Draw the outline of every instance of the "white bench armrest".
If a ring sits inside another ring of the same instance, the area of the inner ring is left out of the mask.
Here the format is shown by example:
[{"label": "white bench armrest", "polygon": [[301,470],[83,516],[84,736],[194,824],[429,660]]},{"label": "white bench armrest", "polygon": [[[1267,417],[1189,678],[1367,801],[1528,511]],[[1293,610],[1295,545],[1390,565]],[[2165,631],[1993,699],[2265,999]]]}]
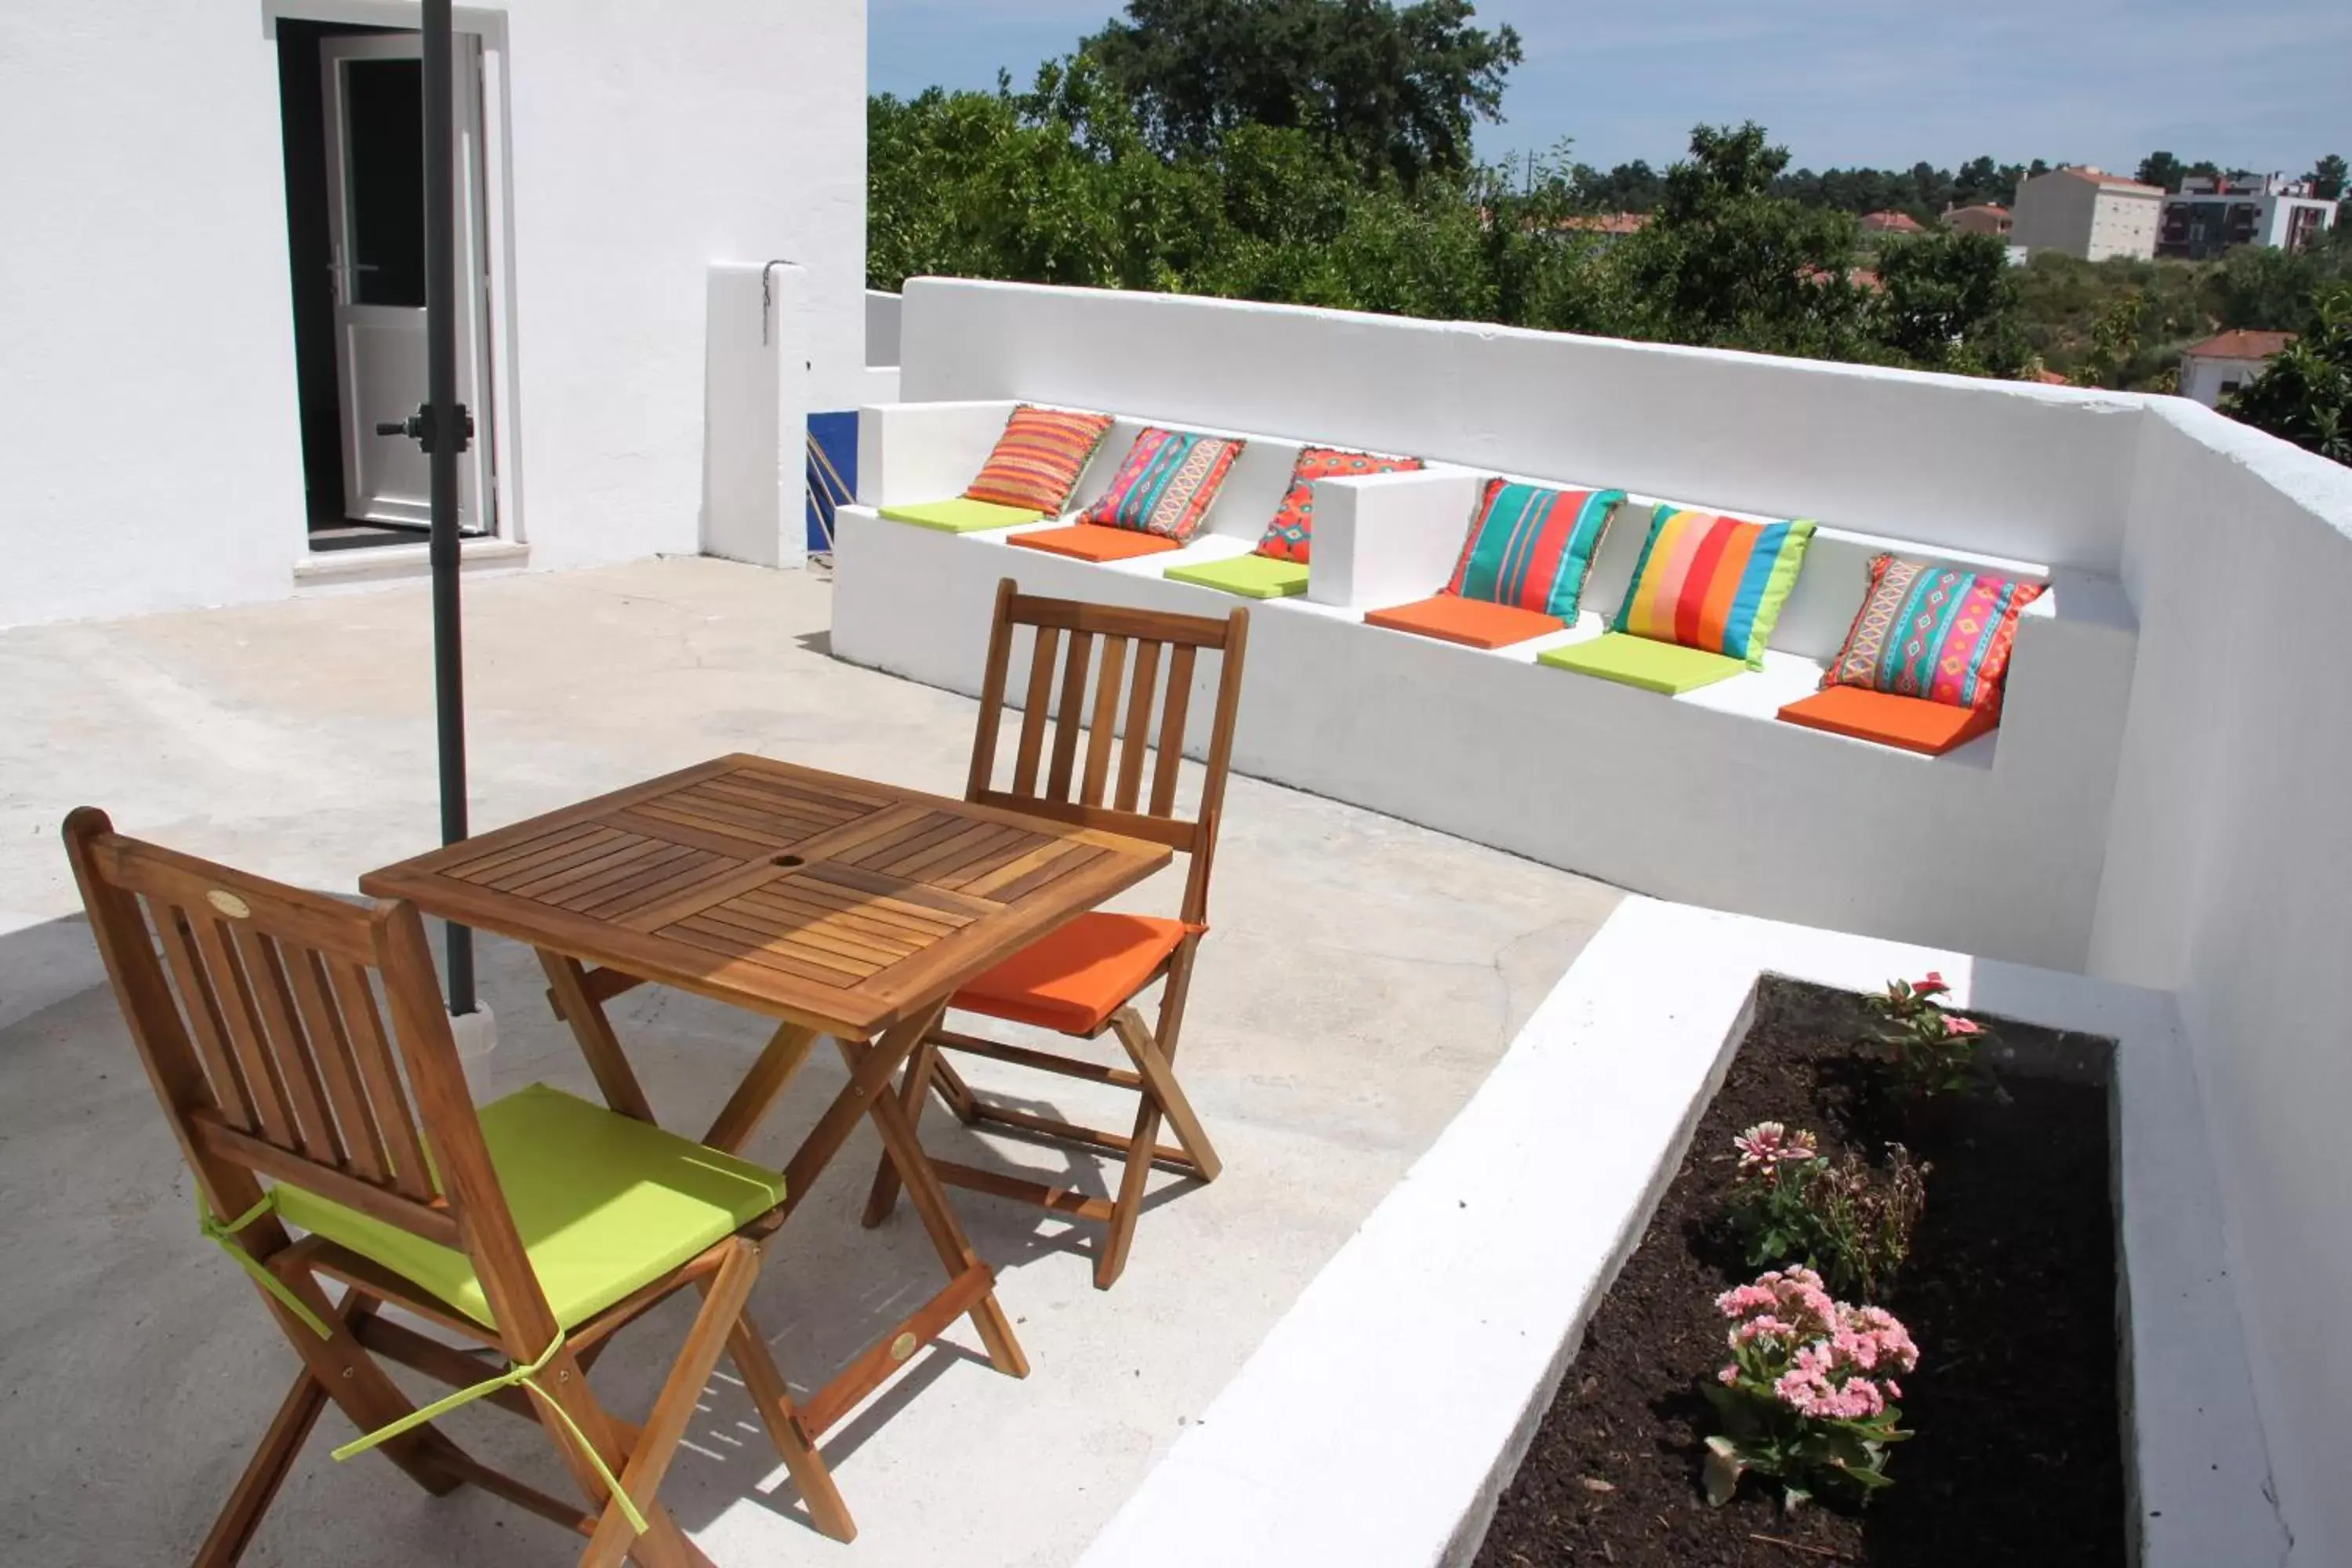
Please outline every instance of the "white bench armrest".
[{"label": "white bench armrest", "polygon": [[1430,596],[1444,585],[1460,554],[1482,484],[1481,476],[1465,471],[1422,471],[1326,479],[1315,483],[1311,570],[1307,597],[1316,603],[1360,610],[1392,605]]},{"label": "white bench armrest", "polygon": [[867,405],[859,412],[857,500],[869,507],[933,501],[961,495],[972,482],[1016,405],[1010,399]]}]

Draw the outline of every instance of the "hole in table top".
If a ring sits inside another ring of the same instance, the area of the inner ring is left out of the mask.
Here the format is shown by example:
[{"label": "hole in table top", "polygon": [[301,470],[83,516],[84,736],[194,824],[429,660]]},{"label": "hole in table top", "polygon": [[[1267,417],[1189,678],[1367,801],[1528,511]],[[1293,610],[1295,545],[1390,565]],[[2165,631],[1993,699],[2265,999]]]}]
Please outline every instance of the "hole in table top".
[{"label": "hole in table top", "polygon": [[789,868],[801,867],[805,864],[804,858],[799,855],[789,853],[780,853],[771,858],[770,864],[779,868]]}]

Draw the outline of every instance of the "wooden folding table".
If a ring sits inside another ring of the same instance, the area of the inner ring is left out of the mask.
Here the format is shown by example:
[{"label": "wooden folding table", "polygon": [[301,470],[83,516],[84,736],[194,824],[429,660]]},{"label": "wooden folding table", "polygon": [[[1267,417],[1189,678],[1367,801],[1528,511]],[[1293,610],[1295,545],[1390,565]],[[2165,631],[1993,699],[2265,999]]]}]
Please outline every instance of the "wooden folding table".
[{"label": "wooden folding table", "polygon": [[850,1079],[785,1166],[787,1220],[863,1116],[871,1119],[949,1275],[950,1283],[803,1405],[793,1416],[812,1442],[957,1318],[968,1313],[998,1370],[1024,1376],[1027,1363],[993,1292],[993,1271],[975,1257],[889,1081],[961,985],[1030,942],[1160,868],[1171,857],[1162,845],[737,753],[377,869],[361,879],[362,890],[534,946],[550,984],[549,998],[572,1030],[604,1096],[615,1111],[656,1121],[603,1005],[644,981],[675,986],[780,1019],[779,1027],[701,1141],[740,1152],[822,1033],[835,1037]]}]

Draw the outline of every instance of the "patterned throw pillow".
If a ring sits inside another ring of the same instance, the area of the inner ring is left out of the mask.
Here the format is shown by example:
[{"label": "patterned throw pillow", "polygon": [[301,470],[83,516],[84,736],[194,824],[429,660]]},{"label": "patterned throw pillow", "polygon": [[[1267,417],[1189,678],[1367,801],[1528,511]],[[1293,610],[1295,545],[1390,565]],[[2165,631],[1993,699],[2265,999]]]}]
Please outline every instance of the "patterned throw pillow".
[{"label": "patterned throw pillow", "polygon": [[1130,529],[1185,542],[1191,539],[1245,444],[1243,440],[1148,427],[1139,434],[1107,492],[1082,513],[1081,522]]},{"label": "patterned throw pillow", "polygon": [[1420,470],[1423,465],[1418,458],[1390,458],[1338,448],[1306,447],[1299,456],[1289,487],[1255,552],[1271,558],[1306,563],[1310,560],[1312,517],[1312,484],[1319,479]]},{"label": "patterned throw pillow", "polygon": [[1824,675],[1822,687],[1852,686],[1998,714],[2020,612],[2045,592],[2047,584],[1994,577],[1882,553],[1870,562],[1870,589],[1837,657]]},{"label": "patterned throw pillow", "polygon": [[1555,490],[1496,478],[1490,479],[1445,593],[1544,613],[1573,625],[1594,556],[1617,507],[1626,499],[1623,490]]},{"label": "patterned throw pillow", "polygon": [[1656,506],[1649,532],[1613,630],[1726,655],[1760,668],[1763,651],[1795,580],[1816,524],[1807,519],[1769,523],[1746,522],[1662,503]]},{"label": "patterned throw pillow", "polygon": [[965,499],[1003,506],[1027,508],[1042,514],[1059,514],[1077,484],[1082,471],[1114,421],[1110,415],[1041,408],[1023,404],[1016,407],[981,471],[964,495]]}]

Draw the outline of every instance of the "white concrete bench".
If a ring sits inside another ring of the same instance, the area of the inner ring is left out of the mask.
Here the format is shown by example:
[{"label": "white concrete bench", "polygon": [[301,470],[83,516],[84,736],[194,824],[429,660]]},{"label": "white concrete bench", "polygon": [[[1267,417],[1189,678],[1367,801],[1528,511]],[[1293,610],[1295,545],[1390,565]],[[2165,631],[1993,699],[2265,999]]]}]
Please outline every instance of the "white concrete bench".
[{"label": "white concrete bench", "polygon": [[[1440,462],[1421,472],[1329,479],[1318,483],[1313,569],[1306,595],[1257,602],[1235,763],[1246,773],[1328,795],[1662,897],[1999,954],[2077,961],[2089,927],[2136,649],[2135,624],[2116,583],[1827,525],[1820,528],[1761,668],[1673,698],[1535,665],[1542,648],[1598,636],[1622,597],[1657,498],[1633,494],[1602,543],[1576,626],[1552,637],[1488,652],[1361,624],[1364,611],[1427,596],[1444,585],[1459,553],[1484,473]],[[976,692],[995,582],[1011,574],[1031,592],[1200,614],[1224,614],[1240,600],[1160,575],[1170,564],[1244,554],[1256,546],[1305,443],[1393,450],[1338,433],[1273,437],[1232,430],[1250,441],[1192,542],[1178,552],[1102,564],[1005,546],[1012,530],[950,536],[880,521],[874,507],[955,495],[978,470],[1013,405],[1010,401],[868,408],[861,419],[860,505],[843,509],[837,544],[834,649],[842,658],[966,693]],[[1884,550],[2053,583],[2021,620],[2000,729],[1937,759],[1777,721],[1779,707],[1815,690],[1864,595],[1869,557]],[[1081,478],[1072,512],[1105,491],[1146,418],[1121,416]],[[1554,486],[1609,481],[1537,478]]]}]

